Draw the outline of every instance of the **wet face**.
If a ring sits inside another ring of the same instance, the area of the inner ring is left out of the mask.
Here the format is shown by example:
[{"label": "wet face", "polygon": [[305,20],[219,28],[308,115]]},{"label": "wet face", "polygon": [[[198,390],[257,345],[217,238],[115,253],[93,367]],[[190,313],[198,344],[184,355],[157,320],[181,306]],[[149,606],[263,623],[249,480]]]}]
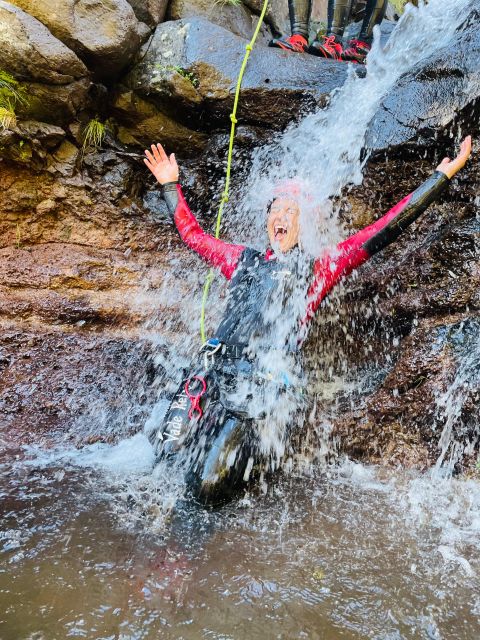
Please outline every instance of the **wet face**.
[{"label": "wet face", "polygon": [[298,244],[299,234],[299,228],[300,208],[298,202],[288,197],[279,197],[274,200],[271,206],[267,223],[268,236],[272,247],[279,250],[284,253],[288,252]]}]

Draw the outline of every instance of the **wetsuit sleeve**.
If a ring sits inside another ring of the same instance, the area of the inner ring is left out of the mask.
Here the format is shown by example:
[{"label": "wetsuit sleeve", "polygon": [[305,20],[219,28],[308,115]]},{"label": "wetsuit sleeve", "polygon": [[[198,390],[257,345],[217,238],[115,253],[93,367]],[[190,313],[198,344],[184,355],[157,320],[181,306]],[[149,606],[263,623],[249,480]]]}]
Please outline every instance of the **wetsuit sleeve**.
[{"label": "wetsuit sleeve", "polygon": [[451,181],[444,173],[437,171],[425,181],[422,185],[396,205],[380,219],[356,234],[339,245],[343,251],[351,252],[356,250],[360,252],[361,256],[367,259],[393,242],[445,191]]},{"label": "wetsuit sleeve", "polygon": [[329,253],[316,260],[314,264],[314,279],[308,293],[308,306],[307,317],[311,317],[318,307],[323,299],[341,278],[346,276],[376,253],[396,240],[404,230],[418,218],[448,187],[450,180],[443,172],[436,172],[417,189],[398,203],[380,219],[352,236],[338,245],[336,252]]},{"label": "wetsuit sleeve", "polygon": [[186,245],[193,250],[212,266],[220,269],[223,275],[230,280],[238,264],[239,259],[245,248],[244,246],[227,243],[204,232],[188,206],[183,195],[181,187],[178,183],[168,183],[163,186],[163,194],[170,214],[174,221],[180,236]]}]

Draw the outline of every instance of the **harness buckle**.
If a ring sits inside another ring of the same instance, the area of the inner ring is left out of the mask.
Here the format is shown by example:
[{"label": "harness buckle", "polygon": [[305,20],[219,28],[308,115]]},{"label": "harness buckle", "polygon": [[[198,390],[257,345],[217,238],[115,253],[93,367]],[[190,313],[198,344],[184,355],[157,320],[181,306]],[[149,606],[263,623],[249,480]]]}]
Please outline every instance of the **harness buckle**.
[{"label": "harness buckle", "polygon": [[205,368],[208,369],[214,364],[215,356],[222,347],[224,345],[219,340],[215,338],[211,338],[204,343],[201,350],[204,354],[204,360]]}]

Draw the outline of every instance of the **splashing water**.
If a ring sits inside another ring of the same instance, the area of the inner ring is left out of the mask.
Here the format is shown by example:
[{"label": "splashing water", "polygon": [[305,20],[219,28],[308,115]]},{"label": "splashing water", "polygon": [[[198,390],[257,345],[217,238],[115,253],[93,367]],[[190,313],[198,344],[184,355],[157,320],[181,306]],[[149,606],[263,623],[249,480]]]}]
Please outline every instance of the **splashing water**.
[{"label": "splashing water", "polygon": [[453,345],[458,364],[453,381],[449,385],[447,389],[437,398],[437,411],[438,419],[444,423],[438,445],[441,451],[432,473],[434,480],[443,477],[448,478],[452,476],[456,465],[462,458],[473,454],[480,436],[476,412],[466,410],[468,401],[478,407],[478,390],[480,383],[480,327],[478,322],[464,322],[453,333],[450,340]]},{"label": "splashing water", "polygon": [[[366,159],[362,154],[367,127],[382,99],[400,76],[449,42],[471,6],[471,0],[454,0],[446,6],[444,0],[431,0],[417,8],[409,5],[393,33],[386,48],[381,50],[377,29],[375,42],[368,59],[366,78],[360,78],[352,64],[346,84],[332,96],[327,107],[306,117],[298,125],[293,125],[273,144],[259,149],[254,155],[248,191],[243,192],[238,215],[230,218],[229,224],[237,241],[251,240],[251,245],[262,248],[259,240],[264,234],[265,206],[272,199],[273,185],[293,176],[300,177],[308,193],[300,202],[302,214],[302,247],[307,256],[317,256],[327,247],[333,246],[345,235],[329,199],[340,193],[348,183],[360,184]],[[172,501],[182,496],[182,486],[178,478],[171,484],[168,471],[160,469],[153,478],[147,479],[152,467],[152,453],[143,435],[142,446],[135,450],[145,463],[143,467],[134,469],[128,464],[132,450],[129,445],[103,446],[69,458],[71,463],[101,469],[121,494],[134,496],[134,502],[158,501],[170,508]],[[198,288],[199,280],[193,257],[188,263],[189,280],[179,293],[178,275],[167,274],[158,297],[164,305],[166,300],[182,298],[181,315],[170,322],[164,317],[155,329],[160,334],[158,340],[170,353],[160,350],[157,359],[173,380],[172,389],[181,379],[181,367],[188,363],[188,352],[192,353],[195,336],[189,335],[186,341],[184,328],[192,325],[188,322],[198,309],[198,297],[185,294]],[[305,303],[306,276],[304,268],[298,282],[288,295],[291,313],[278,314],[282,301],[273,298],[266,307],[265,316],[272,328],[266,341],[280,348],[262,352],[266,360],[265,368],[278,378],[285,373],[300,387],[303,381],[300,363],[281,350],[296,329],[295,323]],[[267,416],[259,424],[262,452],[272,452],[274,467],[285,453],[286,434],[303,400],[294,394],[282,397],[281,402],[274,386],[273,390],[253,399],[252,415],[260,414],[260,408]],[[145,427],[146,435],[165,408],[165,377],[161,378],[160,399]],[[178,257],[171,260],[172,271],[178,267]],[[151,333],[153,328],[150,322],[148,329]]]},{"label": "splashing water", "polygon": [[[160,400],[142,432],[113,445],[95,444],[79,450],[27,451],[13,466],[0,460],[2,530],[0,536],[3,566],[0,572],[0,636],[7,638],[88,637],[117,638],[163,638],[318,637],[319,628],[325,640],[340,638],[470,640],[480,635],[479,561],[480,509],[478,481],[449,478],[458,455],[470,442],[464,407],[466,397],[475,387],[480,371],[479,342],[463,342],[463,336],[479,337],[477,326],[459,328],[451,337],[457,364],[450,385],[438,399],[438,421],[442,424],[441,452],[434,476],[378,469],[346,461],[317,478],[287,476],[264,497],[248,496],[216,514],[206,515],[202,527],[185,512],[182,531],[166,525],[172,508],[183,495],[182,476],[160,466],[152,474],[153,452],[146,435],[165,411],[165,400]],[[364,160],[359,159],[368,123],[383,96],[401,74],[449,40],[469,5],[465,0],[430,0],[429,5],[408,9],[384,53],[376,43],[369,58],[367,78],[359,79],[353,69],[346,85],[333,96],[329,106],[289,129],[275,145],[259,150],[254,157],[253,188],[244,195],[242,220],[231,221],[240,241],[248,228],[256,244],[264,214],[254,219],[252,213],[271,198],[271,182],[299,173],[319,202],[337,194],[348,182],[360,183]],[[183,296],[180,317],[151,322],[146,331],[159,333],[157,364],[168,372],[175,387],[197,337],[189,335],[189,316],[196,315],[199,300],[193,294],[201,281],[194,257],[188,264],[190,279],[179,295],[176,256],[158,297],[160,302]],[[303,229],[320,231],[304,248],[312,255],[344,235],[333,207],[307,211]],[[261,426],[265,448],[283,452],[282,433],[275,440],[268,420]],[[277,405],[275,395],[267,400],[287,422],[292,408]],[[289,365],[276,350],[271,366],[278,370]],[[290,327],[277,325],[275,339],[280,345]],[[293,291],[299,305],[304,290]],[[346,382],[338,379],[332,395]],[[167,394],[162,375],[160,395]],[[269,164],[272,157],[282,158],[278,164]],[[191,550],[200,538],[199,551]]]},{"label": "splashing water", "polygon": [[[416,64],[449,43],[466,16],[471,0],[457,0],[446,5],[443,0],[430,0],[427,6],[421,2],[418,8],[408,5],[385,48],[381,49],[378,26],[373,48],[367,59],[367,74],[365,78],[359,76],[354,65],[350,65],[350,73],[344,85],[332,95],[328,107],[308,116],[298,124],[293,125],[272,144],[258,150],[255,154],[249,179],[245,182],[249,186],[243,197],[239,219],[232,219],[231,224],[238,237],[240,220],[242,234],[248,228],[251,232],[250,241],[259,248],[258,240],[265,232],[265,208],[274,196],[275,186],[293,178],[299,181],[304,193],[300,200],[301,220],[300,240],[302,248],[300,259],[306,262],[337,244],[345,234],[329,199],[339,195],[345,185],[362,183],[362,172],[369,155],[363,149],[367,128],[382,99],[402,75],[413,68]],[[290,293],[290,306],[298,312],[284,312],[279,296],[271,302],[272,308],[265,311],[275,316],[267,342],[274,344],[287,344],[290,336],[297,331],[296,320],[304,303],[310,276],[308,269],[297,269],[299,275],[297,284]],[[285,420],[279,426],[276,395],[272,394],[263,403],[270,407],[268,425],[261,432],[264,450],[274,450],[283,456],[286,430]],[[278,378],[284,372],[298,379],[298,373],[292,359],[286,355],[279,357],[269,357],[268,367]],[[282,406],[283,415],[287,423],[296,417],[298,406],[293,398],[288,406]]]}]

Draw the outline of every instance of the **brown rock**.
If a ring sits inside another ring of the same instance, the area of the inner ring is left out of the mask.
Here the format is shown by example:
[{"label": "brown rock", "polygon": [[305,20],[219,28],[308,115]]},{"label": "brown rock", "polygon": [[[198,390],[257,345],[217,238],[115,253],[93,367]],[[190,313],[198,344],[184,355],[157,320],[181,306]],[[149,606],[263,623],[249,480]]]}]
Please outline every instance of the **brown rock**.
[{"label": "brown rock", "polygon": [[0,0],[0,69],[11,73],[20,79],[29,80],[36,80],[44,84],[65,85],[88,75],[88,71],[80,59],[66,46],[59,40],[39,21],[27,13],[7,2]]},{"label": "brown rock", "polygon": [[132,7],[138,20],[145,23],[151,27],[155,26],[164,20],[168,4],[168,0],[127,0]]},{"label": "brown rock", "polygon": [[98,77],[110,77],[118,73],[130,62],[141,43],[141,30],[132,8],[126,0],[66,0],[60,3],[55,0],[15,0],[14,4],[38,19],[60,40],[76,53]]},{"label": "brown rock", "polygon": [[128,145],[147,146],[156,140],[162,141],[162,143],[181,152],[192,154],[198,153],[205,145],[207,141],[207,135],[188,128],[182,125],[163,113],[152,104],[141,98],[131,91],[125,91],[118,94],[113,104],[117,117],[123,124],[119,131],[118,139]]},{"label": "brown rock", "polygon": [[[243,3],[231,4],[227,1],[217,0],[215,3],[208,0],[173,0],[169,8],[169,19],[175,20],[199,17],[230,31],[238,36],[248,39],[252,37],[258,18],[251,13]],[[270,35],[265,28],[261,33],[259,38],[259,42],[270,39]]]},{"label": "brown rock", "polygon": [[[12,326],[3,325],[0,332],[0,424],[3,442],[15,448],[21,443],[33,443],[46,447],[57,442],[77,444],[86,443],[93,435],[98,440],[111,440],[114,414],[122,426],[120,432],[116,425],[117,437],[125,436],[141,429],[147,416],[152,399],[139,381],[146,376],[152,378],[154,374],[151,346],[127,335],[95,335],[78,328],[68,331],[58,328],[19,326],[18,322]],[[110,416],[99,431],[98,410]],[[123,398],[126,404],[118,403],[118,391],[127,388],[129,392]]]}]

